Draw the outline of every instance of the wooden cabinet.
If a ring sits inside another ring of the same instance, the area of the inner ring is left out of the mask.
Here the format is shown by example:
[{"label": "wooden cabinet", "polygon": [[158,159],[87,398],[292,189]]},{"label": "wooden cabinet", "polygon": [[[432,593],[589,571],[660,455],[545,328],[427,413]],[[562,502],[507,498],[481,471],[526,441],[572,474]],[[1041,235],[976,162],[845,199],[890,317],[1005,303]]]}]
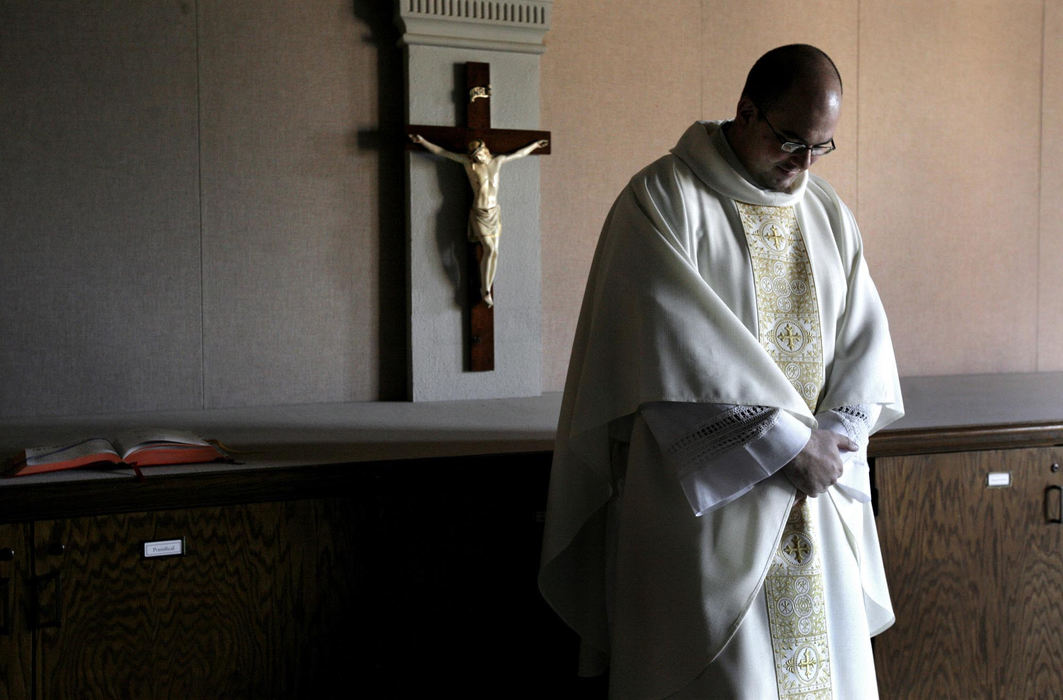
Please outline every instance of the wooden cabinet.
[{"label": "wooden cabinet", "polygon": [[[25,540],[32,530],[32,543],[16,563],[32,570],[10,593],[15,613],[1,663],[8,698],[135,697],[172,698],[209,697],[326,697],[349,662],[340,653],[350,630],[363,628],[365,608],[348,603],[365,599],[352,557],[335,556],[338,548],[359,545],[337,529],[357,531],[348,501],[328,499],[92,516],[1,526],[0,533]],[[174,539],[184,541],[185,555],[145,559],[143,543]]]},{"label": "wooden cabinet", "polygon": [[[47,495],[32,506],[8,488],[0,489],[0,515],[25,521],[0,524],[0,552],[10,545],[15,557],[0,561],[0,592],[9,594],[0,643],[0,697],[16,700],[85,697],[186,698],[227,697],[237,698],[424,697],[451,692],[470,699],[507,696],[517,684],[528,697],[549,697],[575,686],[576,638],[542,602],[536,584],[549,453],[337,466],[293,472],[171,478],[150,476],[143,482],[82,483],[43,492],[29,487],[22,496]],[[184,556],[144,558],[144,542],[183,539]]]},{"label": "wooden cabinet", "polygon": [[[577,640],[537,594],[536,578],[550,454],[533,453],[173,476],[0,488],[0,697],[13,700],[82,697],[233,698],[427,697],[450,692],[466,698],[525,697],[604,697],[604,687],[576,679]],[[899,446],[877,435],[873,443],[878,526],[898,623],[874,640],[882,698],[1055,697],[1063,686],[1063,522],[1063,451],[1063,428],[1030,435],[993,429],[943,442],[940,435],[907,435]],[[144,558],[144,542],[183,539],[184,556]],[[1008,475],[1008,485],[990,486],[989,475]]]},{"label": "wooden cabinet", "polygon": [[[314,697],[320,695],[320,684],[336,676],[319,667],[337,656],[327,645],[315,645],[314,640],[342,640],[344,632],[361,627],[358,609],[344,602],[360,600],[359,578],[344,559],[334,568],[336,547],[354,543],[333,530],[350,514],[346,503],[337,499],[255,504],[41,521],[34,525],[37,593],[41,610],[38,620],[38,685],[41,697],[64,698],[84,694],[90,697]],[[144,558],[144,543],[183,539],[185,555]]]},{"label": "wooden cabinet", "polygon": [[1025,449],[980,450],[949,453],[901,455],[874,460],[879,509],[878,526],[897,623],[875,640],[876,664],[882,698],[1026,698],[1057,697],[1063,687],[1063,525],[1061,519],[1063,484],[1063,448],[1050,446]]}]

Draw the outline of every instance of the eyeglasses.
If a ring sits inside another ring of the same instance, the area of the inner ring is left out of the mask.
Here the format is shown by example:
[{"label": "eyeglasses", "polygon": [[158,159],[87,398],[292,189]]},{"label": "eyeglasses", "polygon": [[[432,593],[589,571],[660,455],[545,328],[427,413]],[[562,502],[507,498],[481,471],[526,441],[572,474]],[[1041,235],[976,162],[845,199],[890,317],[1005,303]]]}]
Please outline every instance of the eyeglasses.
[{"label": "eyeglasses", "polygon": [[789,140],[777,131],[768,120],[762,111],[758,109],[760,115],[779,142],[781,150],[790,154],[797,154],[807,150],[814,156],[821,156],[829,153],[836,149],[833,138],[827,143],[815,145],[809,145],[799,142]]}]

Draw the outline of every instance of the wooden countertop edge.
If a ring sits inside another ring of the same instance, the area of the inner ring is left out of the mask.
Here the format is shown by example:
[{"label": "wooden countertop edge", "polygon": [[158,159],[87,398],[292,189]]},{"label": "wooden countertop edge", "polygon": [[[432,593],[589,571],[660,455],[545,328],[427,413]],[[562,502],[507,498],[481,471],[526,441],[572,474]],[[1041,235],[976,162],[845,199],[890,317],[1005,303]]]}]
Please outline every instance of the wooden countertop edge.
[{"label": "wooden countertop edge", "polygon": [[[10,484],[0,489],[0,523],[17,522],[119,513],[234,505],[262,502],[349,496],[356,493],[371,494],[380,482],[399,482],[414,475],[454,475],[464,469],[490,469],[498,462],[499,453],[401,460],[401,470],[396,460],[296,465],[223,471],[202,470],[186,473],[154,473],[146,467],[144,480],[132,477],[58,481],[51,483]],[[511,468],[526,469],[529,462],[548,465],[551,451],[532,451],[505,454]]]},{"label": "wooden countertop edge", "polygon": [[867,454],[872,458],[918,454],[1063,445],[1063,421],[1050,422],[986,424],[886,430],[871,437]]}]

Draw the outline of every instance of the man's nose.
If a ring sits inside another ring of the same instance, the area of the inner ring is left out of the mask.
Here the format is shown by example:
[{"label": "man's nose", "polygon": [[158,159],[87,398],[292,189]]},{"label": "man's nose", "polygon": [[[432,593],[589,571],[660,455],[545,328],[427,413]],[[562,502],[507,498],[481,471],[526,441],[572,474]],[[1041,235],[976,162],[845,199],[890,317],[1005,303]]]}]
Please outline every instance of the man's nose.
[{"label": "man's nose", "polygon": [[810,149],[807,148],[793,155],[792,162],[803,169],[809,169],[816,158]]}]

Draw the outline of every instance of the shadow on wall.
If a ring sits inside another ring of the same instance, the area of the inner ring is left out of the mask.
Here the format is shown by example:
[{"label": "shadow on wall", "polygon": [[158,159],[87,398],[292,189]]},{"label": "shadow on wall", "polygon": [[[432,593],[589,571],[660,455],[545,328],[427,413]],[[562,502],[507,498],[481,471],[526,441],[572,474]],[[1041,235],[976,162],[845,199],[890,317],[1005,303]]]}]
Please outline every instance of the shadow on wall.
[{"label": "shadow on wall", "polygon": [[363,40],[377,49],[377,116],[375,128],[359,128],[356,134],[357,149],[376,151],[378,158],[378,295],[378,400],[403,400],[408,397],[407,366],[405,216],[405,177],[404,78],[402,52],[398,46],[399,30],[395,24],[393,3],[376,0],[353,0],[353,15],[363,22],[369,31]]}]

